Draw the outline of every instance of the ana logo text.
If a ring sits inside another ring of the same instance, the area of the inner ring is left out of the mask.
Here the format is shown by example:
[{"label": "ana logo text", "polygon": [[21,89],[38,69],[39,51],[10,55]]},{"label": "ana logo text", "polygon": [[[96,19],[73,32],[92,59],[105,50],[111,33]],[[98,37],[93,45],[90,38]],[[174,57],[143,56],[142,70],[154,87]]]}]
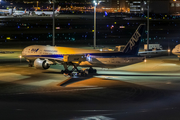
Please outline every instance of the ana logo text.
[{"label": "ana logo text", "polygon": [[141,36],[141,35],[137,30],[132,37],[129,42],[130,44],[130,48],[132,51],[132,48],[135,44],[135,42],[139,42],[138,41]]},{"label": "ana logo text", "polygon": [[39,48],[37,49],[32,49],[31,52],[36,52],[40,49]]}]

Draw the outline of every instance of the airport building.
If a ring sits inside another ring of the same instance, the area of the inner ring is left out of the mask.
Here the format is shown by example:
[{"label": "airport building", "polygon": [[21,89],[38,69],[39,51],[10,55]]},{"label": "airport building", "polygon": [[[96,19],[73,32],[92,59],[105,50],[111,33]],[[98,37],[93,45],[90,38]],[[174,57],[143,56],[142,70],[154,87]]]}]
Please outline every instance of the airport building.
[{"label": "airport building", "polygon": [[138,0],[134,1],[128,1],[129,3],[130,12],[132,13],[135,12],[137,13],[138,11],[138,13],[143,11],[144,10],[143,7],[142,1],[136,1]]},{"label": "airport building", "polygon": [[[105,6],[103,7],[113,8],[119,10],[119,9],[123,11],[123,12],[126,11],[133,13],[143,13],[147,11],[147,0],[97,0],[102,2],[101,5]],[[180,13],[180,0],[150,0],[149,5],[150,12],[155,13],[164,13],[169,14]],[[161,7],[160,9],[158,8]]]},{"label": "airport building", "polygon": [[180,0],[171,0],[169,6],[169,12],[172,13],[180,13]]},{"label": "airport building", "polygon": [[175,14],[180,12],[180,0],[151,0],[150,3],[150,12],[155,13],[162,13],[171,14]]},{"label": "airport building", "polygon": [[[97,2],[101,2],[99,6],[98,4],[98,7],[102,7],[108,9],[113,9],[113,11],[122,12],[139,13],[145,13],[147,10],[147,0],[96,0]],[[154,13],[158,13],[175,14],[180,13],[180,0],[149,0],[150,12]],[[25,6],[29,8],[30,7],[38,5],[36,1],[32,2],[28,2],[24,1],[23,3],[11,2],[6,2],[1,0],[0,3],[0,8],[7,9],[5,8],[13,7],[18,5],[19,6]],[[85,6],[85,5],[94,6],[91,4],[95,4],[93,2],[93,0],[85,0],[80,2],[84,4],[81,4],[75,0],[71,0],[72,4],[78,6],[82,5]],[[65,7],[62,5],[66,5],[66,4],[67,2],[68,1],[64,1],[64,4],[61,4],[63,2],[60,0],[58,1],[57,4],[63,7]],[[68,6],[70,3],[67,4]],[[159,8],[160,6],[160,10]]]},{"label": "airport building", "polygon": [[133,12],[138,13],[145,11],[144,10],[144,6],[145,8],[144,3],[144,1],[140,0],[101,0],[101,5],[104,5],[102,6],[107,7],[119,10],[122,12],[128,12],[135,13]]},{"label": "airport building", "polygon": [[101,2],[101,6],[105,7],[106,8],[110,8],[115,9],[122,12],[126,12],[129,7],[128,8],[129,4],[127,0],[97,0],[97,2]]}]

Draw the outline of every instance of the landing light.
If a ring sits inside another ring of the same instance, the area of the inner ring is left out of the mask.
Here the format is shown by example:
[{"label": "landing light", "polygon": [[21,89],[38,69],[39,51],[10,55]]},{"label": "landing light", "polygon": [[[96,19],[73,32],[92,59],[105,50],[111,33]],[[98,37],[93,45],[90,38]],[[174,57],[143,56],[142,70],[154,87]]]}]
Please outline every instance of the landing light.
[{"label": "landing light", "polygon": [[19,57],[20,58],[22,58],[21,54]]},{"label": "landing light", "polygon": [[170,48],[169,50],[168,48],[168,52],[171,52]]},{"label": "landing light", "polygon": [[144,62],[146,63],[147,61],[145,58]]}]

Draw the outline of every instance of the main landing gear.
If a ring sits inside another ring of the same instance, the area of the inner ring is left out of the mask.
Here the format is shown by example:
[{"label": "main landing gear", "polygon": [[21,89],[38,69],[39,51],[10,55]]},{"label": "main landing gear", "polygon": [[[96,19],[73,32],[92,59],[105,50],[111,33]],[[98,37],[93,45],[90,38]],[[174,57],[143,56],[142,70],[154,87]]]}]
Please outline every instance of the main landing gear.
[{"label": "main landing gear", "polygon": [[[89,74],[95,74],[96,73],[96,69],[93,69],[91,66],[90,69],[82,70],[80,70],[76,67],[79,65],[75,64],[71,63],[71,64],[64,63],[63,65],[65,69],[66,70],[62,70],[61,73],[66,75],[73,76],[77,75],[78,76],[87,76]],[[71,70],[68,69],[70,65],[71,67],[73,64],[73,69]]]}]

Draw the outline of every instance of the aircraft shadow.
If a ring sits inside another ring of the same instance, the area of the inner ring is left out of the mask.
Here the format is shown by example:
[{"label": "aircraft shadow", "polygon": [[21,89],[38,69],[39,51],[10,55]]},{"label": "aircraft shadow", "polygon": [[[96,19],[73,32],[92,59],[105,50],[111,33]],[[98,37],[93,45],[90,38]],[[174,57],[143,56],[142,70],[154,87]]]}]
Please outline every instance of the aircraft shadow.
[{"label": "aircraft shadow", "polygon": [[93,75],[89,76],[83,77],[82,76],[78,77],[80,76],[75,77],[71,77],[68,79],[64,81],[59,84],[60,86],[65,87],[68,85],[81,81],[83,81],[89,79],[93,77]]},{"label": "aircraft shadow", "polygon": [[[81,76],[75,76],[71,77],[67,75],[64,75],[64,76],[68,77],[66,78],[68,79],[64,81],[57,85],[64,87],[70,84],[74,83],[88,79],[93,78],[91,77],[95,77],[93,75]],[[52,74],[59,74],[63,75],[62,73],[60,72],[56,72],[54,71],[50,72],[52,71],[47,71],[42,73],[45,73],[49,74],[47,73]]]},{"label": "aircraft shadow", "polygon": [[148,76],[146,77],[151,76],[158,76],[159,77],[168,76],[170,75],[133,75],[127,74],[129,75],[125,74],[98,74],[95,76],[104,76],[102,75],[107,76],[146,76],[144,77]]},{"label": "aircraft shadow", "polygon": [[[68,79],[60,83],[59,86],[67,87],[65,86],[78,82],[86,80],[92,78],[96,76],[139,76],[144,77],[142,76],[146,77],[150,77],[148,76],[154,77],[152,76],[161,77],[170,76],[168,75],[133,75],[119,74],[92,74],[94,75],[89,75],[84,77],[80,76],[71,77]],[[103,80],[111,80],[109,79],[103,78],[105,79]]]},{"label": "aircraft shadow", "polygon": [[57,72],[53,71],[52,72],[48,71],[42,73],[46,73],[49,74],[47,73],[52,74],[63,74],[61,72]]}]

